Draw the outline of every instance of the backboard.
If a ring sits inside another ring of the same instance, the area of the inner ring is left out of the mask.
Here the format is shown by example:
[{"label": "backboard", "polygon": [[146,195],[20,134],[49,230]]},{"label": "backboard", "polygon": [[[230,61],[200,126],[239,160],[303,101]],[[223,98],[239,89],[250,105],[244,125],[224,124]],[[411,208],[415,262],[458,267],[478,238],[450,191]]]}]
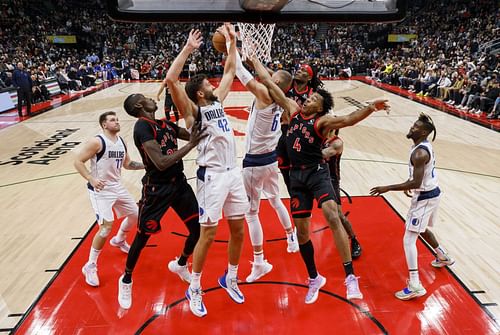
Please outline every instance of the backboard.
[{"label": "backboard", "polygon": [[392,22],[402,20],[406,15],[407,0],[107,0],[109,14],[114,20],[144,22],[255,22],[270,23],[289,22],[345,22],[354,23],[377,22]]}]

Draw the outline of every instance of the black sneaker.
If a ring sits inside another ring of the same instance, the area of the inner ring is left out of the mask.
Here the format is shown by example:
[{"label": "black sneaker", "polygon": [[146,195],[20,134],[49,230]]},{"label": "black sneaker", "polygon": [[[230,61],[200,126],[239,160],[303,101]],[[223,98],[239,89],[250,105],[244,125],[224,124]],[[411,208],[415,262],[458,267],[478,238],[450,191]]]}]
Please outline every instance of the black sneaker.
[{"label": "black sneaker", "polygon": [[359,243],[356,239],[352,239],[351,242],[351,255],[352,259],[356,259],[360,257],[362,252],[362,249]]}]

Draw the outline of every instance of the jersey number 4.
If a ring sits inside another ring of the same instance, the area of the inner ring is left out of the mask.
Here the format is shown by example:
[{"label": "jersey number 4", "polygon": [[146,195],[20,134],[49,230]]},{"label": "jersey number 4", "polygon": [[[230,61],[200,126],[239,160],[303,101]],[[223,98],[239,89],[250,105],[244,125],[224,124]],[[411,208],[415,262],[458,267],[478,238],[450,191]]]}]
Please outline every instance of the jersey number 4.
[{"label": "jersey number 4", "polygon": [[293,145],[293,149],[294,149],[298,152],[302,151],[301,150],[300,139],[298,138],[297,137]]}]

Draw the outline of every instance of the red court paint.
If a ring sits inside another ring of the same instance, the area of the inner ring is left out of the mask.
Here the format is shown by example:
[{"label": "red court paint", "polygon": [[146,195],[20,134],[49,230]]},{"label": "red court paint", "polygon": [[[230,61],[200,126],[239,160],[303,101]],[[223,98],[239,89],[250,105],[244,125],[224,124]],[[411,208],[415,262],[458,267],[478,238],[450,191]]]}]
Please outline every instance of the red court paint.
[{"label": "red court paint", "polygon": [[[134,273],[133,302],[131,310],[122,310],[117,303],[117,281],[124,268],[126,255],[107,244],[99,259],[100,288],[93,288],[85,284],[81,268],[86,261],[95,227],[78,248],[49,287],[41,296],[23,320],[15,334],[225,334],[286,334],[307,332],[313,334],[456,334],[484,335],[498,334],[499,329],[481,307],[447,269],[435,269],[429,264],[434,257],[422,242],[418,241],[419,261],[422,282],[428,292],[426,296],[407,302],[397,300],[393,294],[405,285],[407,273],[402,244],[403,221],[382,197],[353,197],[353,204],[343,203],[343,210],[347,212],[363,248],[363,255],[353,263],[365,299],[349,302],[345,299],[344,272],[331,234],[319,209],[313,211],[311,235],[314,245],[318,271],[328,279],[315,304],[304,305],[307,274],[299,253],[287,254],[283,230],[267,201],[263,201],[261,211],[265,240],[275,240],[265,243],[265,257],[275,269],[256,283],[240,285],[247,301],[241,305],[235,304],[217,284],[217,279],[227,267],[227,246],[228,230],[226,222],[220,222],[215,244],[211,247],[202,278],[202,286],[205,291],[204,300],[209,314],[202,320],[192,315],[184,296],[187,285],[167,270],[166,264],[179,254],[185,238],[174,233],[187,234],[186,230],[179,218],[170,210],[162,221],[163,231],[150,239],[149,246],[144,249]],[[247,235],[238,276],[243,279],[250,273],[251,246]]]}]

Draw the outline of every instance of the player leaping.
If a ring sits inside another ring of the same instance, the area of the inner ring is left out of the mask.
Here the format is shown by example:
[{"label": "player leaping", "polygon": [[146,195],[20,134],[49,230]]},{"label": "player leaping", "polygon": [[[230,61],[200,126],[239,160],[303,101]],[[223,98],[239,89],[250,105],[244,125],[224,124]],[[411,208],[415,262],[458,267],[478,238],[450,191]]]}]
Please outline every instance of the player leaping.
[{"label": "player leaping", "polygon": [[[299,248],[295,231],[292,226],[288,211],[281,200],[278,182],[278,167],[276,147],[281,134],[280,121],[284,109],[274,102],[267,87],[253,78],[251,74],[244,66],[238,53],[236,53],[236,75],[243,84],[256,97],[250,109],[250,113],[247,125],[246,146],[246,153],[243,162],[243,177],[250,204],[250,208],[246,215],[254,256],[251,273],[246,279],[247,282],[252,282],[260,278],[272,270],[272,265],[264,259],[262,226],[259,217],[259,208],[262,191],[267,197],[270,204],[275,210],[287,236],[287,252],[298,252]],[[293,79],[289,72],[281,70],[272,75],[273,80],[284,93],[288,90]]]},{"label": "player leaping", "polygon": [[230,237],[228,249],[228,271],[219,278],[219,283],[236,303],[244,303],[244,297],[237,284],[237,273],[244,235],[244,215],[247,211],[248,201],[241,174],[236,163],[236,146],[233,131],[224,110],[222,103],[228,94],[235,75],[235,66],[236,48],[234,27],[228,24],[217,30],[225,35],[229,51],[221,81],[218,87],[214,88],[205,75],[194,75],[187,83],[185,89],[178,80],[180,74],[189,55],[201,45],[202,41],[201,31],[191,30],[186,44],[171,66],[166,77],[166,82],[171,92],[174,103],[182,114],[189,130],[197,119],[206,130],[208,136],[198,144],[197,198],[199,205],[201,231],[199,240],[194,250],[191,282],[185,296],[190,300],[190,310],[197,316],[202,317],[208,313],[202,301],[202,294],[200,282],[201,274],[208,250],[214,239],[217,229],[218,222],[222,217],[222,209],[227,219],[230,230]]},{"label": "player leaping", "polygon": [[311,211],[314,197],[322,209],[325,218],[333,232],[335,242],[343,263],[344,270],[346,275],[345,284],[347,288],[347,299],[360,298],[364,297],[359,289],[358,279],[354,273],[347,235],[339,218],[335,195],[330,179],[329,169],[322,156],[322,145],[330,130],[351,126],[367,117],[376,110],[389,110],[386,100],[378,100],[367,106],[353,112],[348,115],[335,117],[326,113],[333,107],[333,99],[330,93],[320,88],[307,99],[301,109],[296,102],[286,97],[282,90],[277,86],[260,62],[253,60],[257,71],[264,84],[268,87],[273,98],[291,117],[286,139],[288,152],[291,163],[290,179],[291,183],[291,208],[293,220],[296,226],[301,255],[306,265],[309,277],[309,289],[305,299],[306,304],[314,303],[318,297],[319,289],[326,284],[326,279],[318,273],[314,259],[314,248],[309,236]]}]

